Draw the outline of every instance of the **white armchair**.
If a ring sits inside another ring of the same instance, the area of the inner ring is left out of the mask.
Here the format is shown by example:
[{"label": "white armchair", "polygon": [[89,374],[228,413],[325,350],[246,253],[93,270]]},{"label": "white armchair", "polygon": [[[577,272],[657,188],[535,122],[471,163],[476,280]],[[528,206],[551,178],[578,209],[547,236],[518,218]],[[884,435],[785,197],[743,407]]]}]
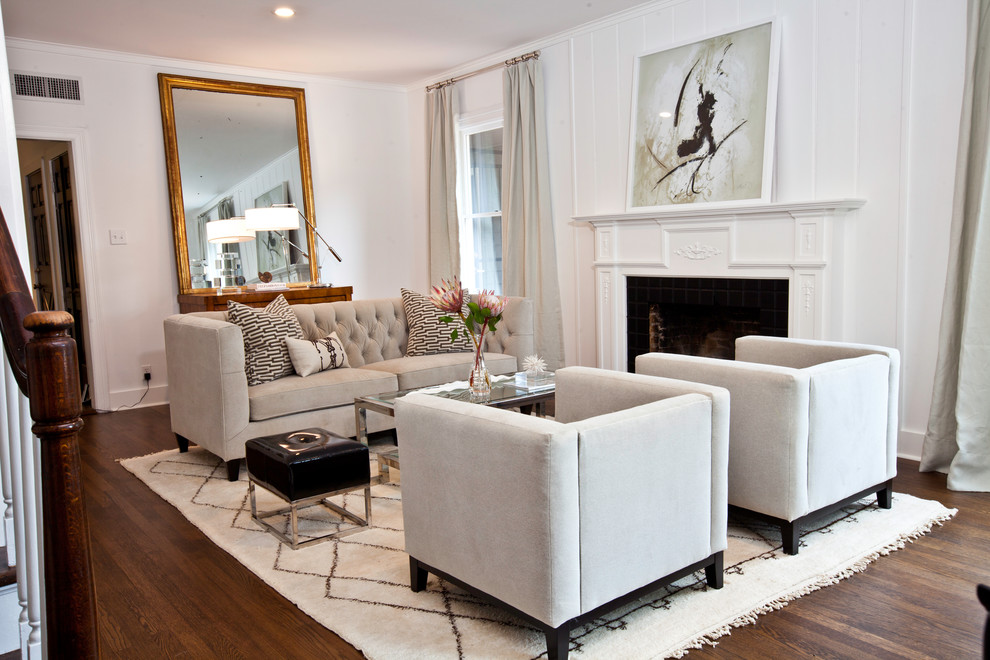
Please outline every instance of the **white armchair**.
[{"label": "white armchair", "polygon": [[898,417],[899,353],[893,348],[832,342],[751,336],[737,339],[735,361],[654,352],[636,357],[635,372],[721,386],[731,392],[729,472],[729,505],[756,513],[781,527],[783,548],[787,555],[798,553],[800,531],[810,520],[876,492],[879,506],[891,507],[892,481],[896,473]]},{"label": "white armchair", "polygon": [[708,585],[720,589],[727,527],[726,475],[728,450],[728,394],[723,388],[582,367],[568,367],[556,372],[556,421],[418,393],[397,400],[395,414],[400,455],[406,550],[410,557],[412,591],[423,590],[429,572],[484,595],[545,632],[549,658],[567,658],[569,629],[648,591],[704,568]]}]

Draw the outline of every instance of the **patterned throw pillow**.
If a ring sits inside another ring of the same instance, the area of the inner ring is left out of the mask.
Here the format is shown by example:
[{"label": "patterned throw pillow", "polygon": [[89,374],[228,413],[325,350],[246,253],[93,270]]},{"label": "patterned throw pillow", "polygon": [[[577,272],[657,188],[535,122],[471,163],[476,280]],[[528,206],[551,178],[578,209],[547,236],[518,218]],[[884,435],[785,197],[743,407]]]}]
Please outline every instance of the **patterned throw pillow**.
[{"label": "patterned throw pillow", "polygon": [[[442,323],[440,319],[445,313],[436,308],[429,297],[403,288],[401,294],[409,332],[406,356],[417,356],[468,351],[474,351],[474,345],[463,324],[458,318],[451,324]],[[458,331],[458,339],[451,341],[450,336],[455,327]]]},{"label": "patterned throw pillow", "polygon": [[296,339],[287,337],[285,340],[295,372],[300,376],[303,377],[326,370],[348,366],[346,354],[336,332],[332,332],[319,340]]},{"label": "patterned throw pillow", "polygon": [[304,335],[296,316],[283,296],[280,294],[263,309],[252,308],[234,301],[228,301],[228,320],[241,327],[245,345],[245,369],[249,386],[265,383],[295,373],[285,341],[287,337],[302,339]]}]

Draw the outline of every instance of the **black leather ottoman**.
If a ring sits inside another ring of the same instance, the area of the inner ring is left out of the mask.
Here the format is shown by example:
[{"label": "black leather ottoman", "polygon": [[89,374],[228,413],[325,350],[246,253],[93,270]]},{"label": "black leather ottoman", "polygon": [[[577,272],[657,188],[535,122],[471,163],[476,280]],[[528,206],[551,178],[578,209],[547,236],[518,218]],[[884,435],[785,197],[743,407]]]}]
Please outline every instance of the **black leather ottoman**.
[{"label": "black leather ottoman", "polygon": [[[347,535],[367,528],[371,524],[370,467],[368,447],[357,441],[348,439],[318,428],[312,428],[290,433],[251,439],[246,442],[246,460],[248,472],[252,519],[294,549]],[[298,509],[320,503],[342,518],[355,524],[346,528],[339,525],[338,531],[299,542],[298,521]],[[331,496],[364,488],[365,514],[364,519],[325,499]],[[290,507],[259,514],[257,510],[255,489],[256,484],[287,502]],[[266,519],[287,514],[291,528],[291,537]]]}]

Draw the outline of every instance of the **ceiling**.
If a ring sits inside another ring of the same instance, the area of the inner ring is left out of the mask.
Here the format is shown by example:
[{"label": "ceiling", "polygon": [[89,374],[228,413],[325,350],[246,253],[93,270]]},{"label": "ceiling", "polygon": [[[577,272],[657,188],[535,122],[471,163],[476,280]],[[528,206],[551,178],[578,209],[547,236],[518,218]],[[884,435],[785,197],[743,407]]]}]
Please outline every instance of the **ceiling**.
[{"label": "ceiling", "polygon": [[[2,0],[2,10],[5,36],[147,55],[319,75],[369,82],[407,85],[436,77],[458,66],[527,44],[644,3],[641,0],[36,0]],[[276,6],[291,6],[297,14],[287,20],[272,14]]]}]

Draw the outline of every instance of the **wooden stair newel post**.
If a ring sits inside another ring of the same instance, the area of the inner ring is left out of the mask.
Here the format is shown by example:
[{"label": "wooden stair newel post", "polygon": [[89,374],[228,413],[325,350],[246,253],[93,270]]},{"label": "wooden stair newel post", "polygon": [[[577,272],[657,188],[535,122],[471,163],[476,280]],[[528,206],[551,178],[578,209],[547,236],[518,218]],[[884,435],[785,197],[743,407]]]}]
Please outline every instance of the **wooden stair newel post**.
[{"label": "wooden stair newel post", "polygon": [[77,434],[83,424],[76,343],[68,334],[74,318],[66,312],[33,312],[24,319],[24,327],[34,333],[26,348],[28,380],[28,394],[34,434],[40,439],[44,532],[44,571],[47,598],[46,607],[49,646],[47,652],[49,658],[95,658],[99,656],[94,582],[90,554],[89,531],[83,499]]}]

